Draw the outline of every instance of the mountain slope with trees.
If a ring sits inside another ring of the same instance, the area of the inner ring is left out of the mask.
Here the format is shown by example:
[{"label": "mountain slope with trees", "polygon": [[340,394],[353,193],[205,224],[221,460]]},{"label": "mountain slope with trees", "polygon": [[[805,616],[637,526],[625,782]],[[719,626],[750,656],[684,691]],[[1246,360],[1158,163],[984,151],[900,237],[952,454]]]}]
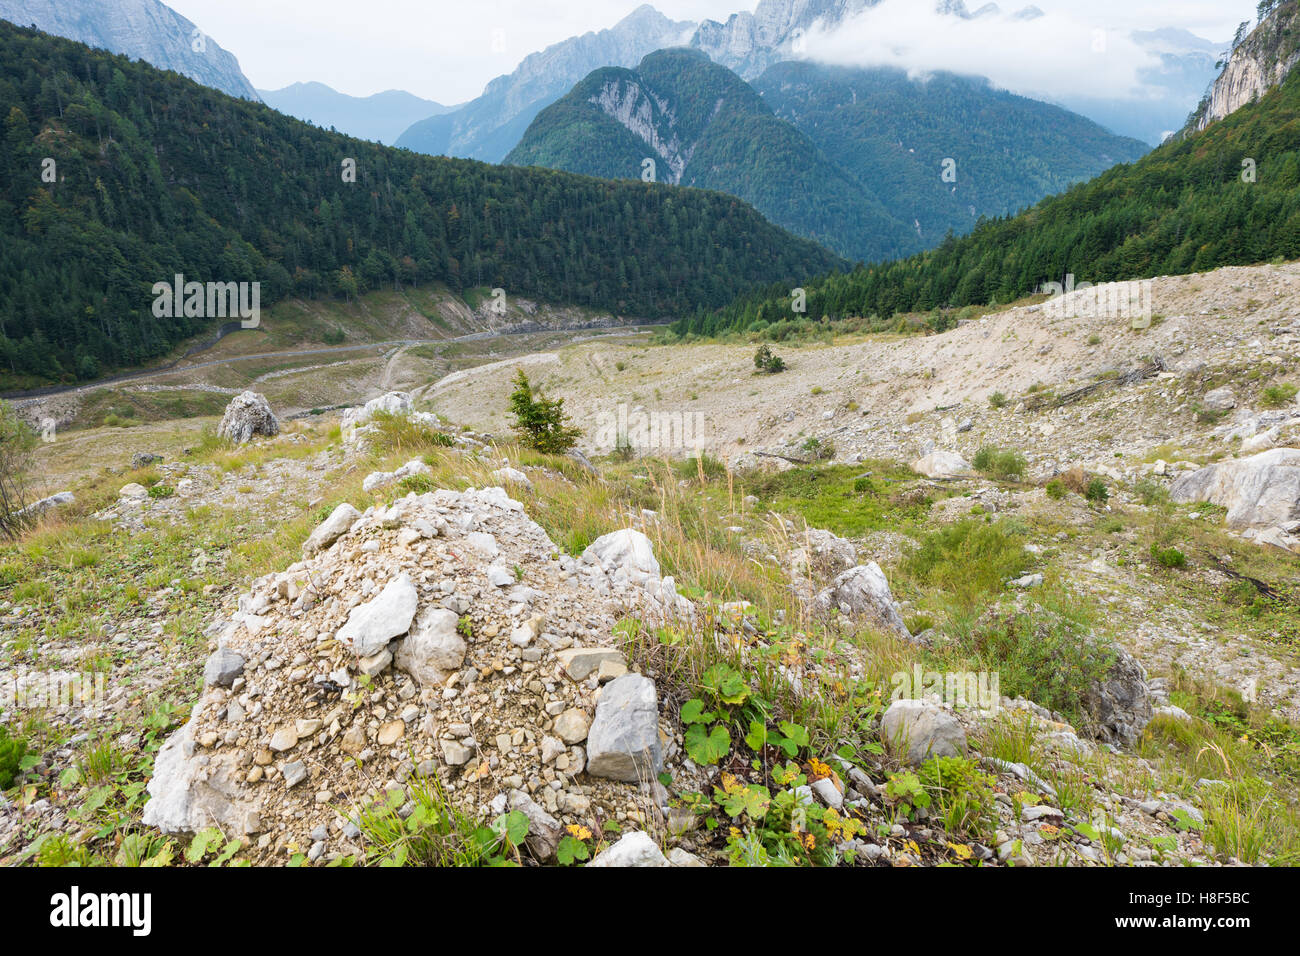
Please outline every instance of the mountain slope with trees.
[{"label": "mountain slope with trees", "polygon": [[[456,291],[485,285],[543,301],[590,306],[650,320],[726,301],[764,281],[840,268],[844,263],[823,248],[783,232],[735,197],[703,191],[680,192],[640,183],[611,183],[562,173],[422,156],[331,133],[143,64],[34,31],[0,24],[0,368],[14,384],[93,378],[109,368],[142,364],[213,323],[198,317],[158,318],[153,313],[152,285],[182,273],[189,282],[260,282],[262,307],[286,296],[353,295],[374,287],[437,281]],[[355,182],[345,181],[346,161],[355,161]]]},{"label": "mountain slope with trees", "polygon": [[[954,306],[1008,302],[1073,273],[1078,281],[1097,283],[1203,271],[1223,266],[1300,258],[1300,78],[1293,72],[1281,86],[1202,131],[1164,145],[1132,165],[1118,166],[1017,216],[984,221],[969,235],[908,259],[819,278],[805,277],[807,317],[880,316]],[[705,310],[674,325],[678,333],[714,334],[725,331],[762,328],[770,323],[793,318],[789,284],[781,283],[715,311]]]},{"label": "mountain slope with trees", "polygon": [[1149,150],[1144,143],[1112,134],[1086,118],[1061,108],[996,89],[983,79],[939,72],[924,79],[911,79],[903,70],[829,67],[806,61],[776,63],[751,83],[775,114],[796,126],[834,163],[872,192],[891,215],[917,227],[926,247],[939,243],[949,231],[962,235],[982,218],[1017,213],[1043,198],[1097,175],[1118,163],[1135,161]]},{"label": "mountain slope with trees", "polygon": [[696,50],[660,50],[644,58],[636,70],[609,68],[594,71],[564,97],[537,115],[518,146],[505,158],[507,163],[565,169],[610,178],[641,178],[647,160],[653,161],[656,178],[673,184],[726,191],[745,200],[774,222],[853,259],[878,260],[915,251],[923,246],[916,232],[884,209],[871,192],[825,157],[815,144],[794,126],[775,116],[752,87]]}]

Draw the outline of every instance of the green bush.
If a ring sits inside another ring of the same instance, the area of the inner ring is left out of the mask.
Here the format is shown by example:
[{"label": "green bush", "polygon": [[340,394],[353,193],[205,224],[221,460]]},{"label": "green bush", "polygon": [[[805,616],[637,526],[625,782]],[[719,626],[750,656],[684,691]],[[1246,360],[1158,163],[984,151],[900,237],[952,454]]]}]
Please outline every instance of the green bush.
[{"label": "green bush", "polygon": [[1277,385],[1272,385],[1265,388],[1262,394],[1262,404],[1267,407],[1277,408],[1293,402],[1299,390],[1296,384],[1284,383]]},{"label": "green bush", "polygon": [[1088,484],[1085,493],[1085,498],[1090,502],[1097,504],[1103,504],[1109,500],[1109,492],[1104,482],[1099,478],[1092,478]]},{"label": "green bush", "polygon": [[563,408],[563,399],[549,400],[534,396],[533,390],[524,371],[519,369],[515,379],[515,388],[509,397],[509,407],[516,420],[511,426],[526,446],[545,453],[562,454],[572,448],[582,434],[581,430],[568,424],[569,417]]},{"label": "green bush", "polygon": [[976,470],[990,477],[1014,480],[1023,477],[1027,467],[1027,462],[1024,456],[1012,450],[1003,450],[993,446],[984,446],[977,451],[972,463]]},{"label": "green bush", "polygon": [[922,586],[938,588],[964,606],[973,606],[989,595],[999,592],[1007,579],[1020,576],[1028,567],[1030,557],[1024,549],[1022,536],[1006,522],[991,523],[968,518],[926,534],[917,548],[904,558],[900,568]]},{"label": "green bush", "polygon": [[1073,620],[1053,610],[1038,606],[1032,611],[982,621],[967,634],[958,638],[959,646],[979,662],[979,666],[999,673],[999,693],[1010,698],[1021,696],[1066,715],[1076,724],[1087,722],[1082,702],[1091,686],[1109,670],[1115,659],[1114,651],[1109,643],[1092,635],[1082,620]]},{"label": "green bush", "polygon": [[754,365],[758,371],[768,374],[774,374],[784,371],[787,367],[783,359],[776,355],[767,344],[762,344],[756,352],[754,359]]},{"label": "green bush", "polygon": [[1008,400],[1004,393],[996,391],[988,396],[989,404],[994,408],[1000,409],[1004,407],[1008,404]]},{"label": "green bush", "polygon": [[1054,500],[1061,500],[1065,498],[1069,491],[1060,480],[1054,478],[1047,483],[1045,490],[1048,497]]},{"label": "green bush", "polygon": [[1187,562],[1184,553],[1175,547],[1163,548],[1157,544],[1153,543],[1150,550],[1152,558],[1163,567],[1171,569],[1181,569],[1186,567]]},{"label": "green bush", "polygon": [[27,745],[25,740],[12,737],[6,726],[0,724],[0,792],[12,786],[19,770],[20,764],[27,751]]}]

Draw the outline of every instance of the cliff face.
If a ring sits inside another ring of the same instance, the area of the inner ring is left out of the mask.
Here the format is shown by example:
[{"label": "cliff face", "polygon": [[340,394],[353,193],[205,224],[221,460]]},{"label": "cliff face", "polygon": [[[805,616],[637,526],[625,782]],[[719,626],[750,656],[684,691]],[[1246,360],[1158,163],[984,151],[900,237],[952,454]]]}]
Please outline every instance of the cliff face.
[{"label": "cliff face", "polygon": [[1300,2],[1290,0],[1280,5],[1233,51],[1228,62],[1207,97],[1188,121],[1187,131],[1201,131],[1212,123],[1224,118],[1282,83],[1300,58]]},{"label": "cliff face", "polygon": [[235,56],[221,47],[186,18],[156,0],[0,0],[0,18],[20,26],[33,26],[42,31],[146,62],[161,69],[171,70],[233,96],[258,100],[258,94],[242,72]]}]

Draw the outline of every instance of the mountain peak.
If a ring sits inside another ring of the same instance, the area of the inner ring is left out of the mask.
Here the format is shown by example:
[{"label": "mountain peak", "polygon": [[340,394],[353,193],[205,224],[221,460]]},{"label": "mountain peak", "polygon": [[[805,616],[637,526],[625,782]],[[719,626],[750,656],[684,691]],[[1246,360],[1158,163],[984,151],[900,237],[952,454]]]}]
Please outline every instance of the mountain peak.
[{"label": "mountain peak", "polygon": [[198,82],[238,97],[258,100],[257,92],[242,72],[235,56],[221,47],[189,20],[157,0],[0,0],[0,18],[20,26],[33,26],[42,31],[147,62],[159,68],[172,70]]},{"label": "mountain peak", "polygon": [[1259,98],[1282,83],[1300,59],[1300,39],[1296,29],[1300,22],[1300,1],[1287,0],[1274,7],[1233,51],[1222,72],[1197,110],[1189,120],[1184,132],[1201,131],[1214,122],[1223,119],[1245,105]]}]

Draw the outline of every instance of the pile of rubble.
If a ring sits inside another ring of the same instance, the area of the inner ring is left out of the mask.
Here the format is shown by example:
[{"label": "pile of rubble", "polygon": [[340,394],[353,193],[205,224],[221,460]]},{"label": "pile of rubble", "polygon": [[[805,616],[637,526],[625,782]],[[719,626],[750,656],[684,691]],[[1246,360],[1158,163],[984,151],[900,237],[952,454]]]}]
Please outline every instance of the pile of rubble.
[{"label": "pile of rubble", "polygon": [[474,817],[520,808],[531,818],[529,846],[541,860],[553,855],[564,825],[601,826],[610,819],[641,827],[666,795],[654,779],[677,750],[660,728],[654,681],[632,672],[614,645],[613,624],[632,610],[644,618],[690,615],[692,607],[660,573],[648,538],[629,528],[596,540],[579,560],[564,554],[501,488],[413,494],[363,513],[342,504],[310,535],[299,563],[256,581],[231,618],[218,620],[208,629],[218,645],[205,668],[205,688],[188,721],[159,752],[143,821],[172,834],[214,827],[250,837],[254,855],[270,863],[301,847],[312,861],[365,851],[357,824],[361,811],[417,777],[438,774],[455,804]]}]

